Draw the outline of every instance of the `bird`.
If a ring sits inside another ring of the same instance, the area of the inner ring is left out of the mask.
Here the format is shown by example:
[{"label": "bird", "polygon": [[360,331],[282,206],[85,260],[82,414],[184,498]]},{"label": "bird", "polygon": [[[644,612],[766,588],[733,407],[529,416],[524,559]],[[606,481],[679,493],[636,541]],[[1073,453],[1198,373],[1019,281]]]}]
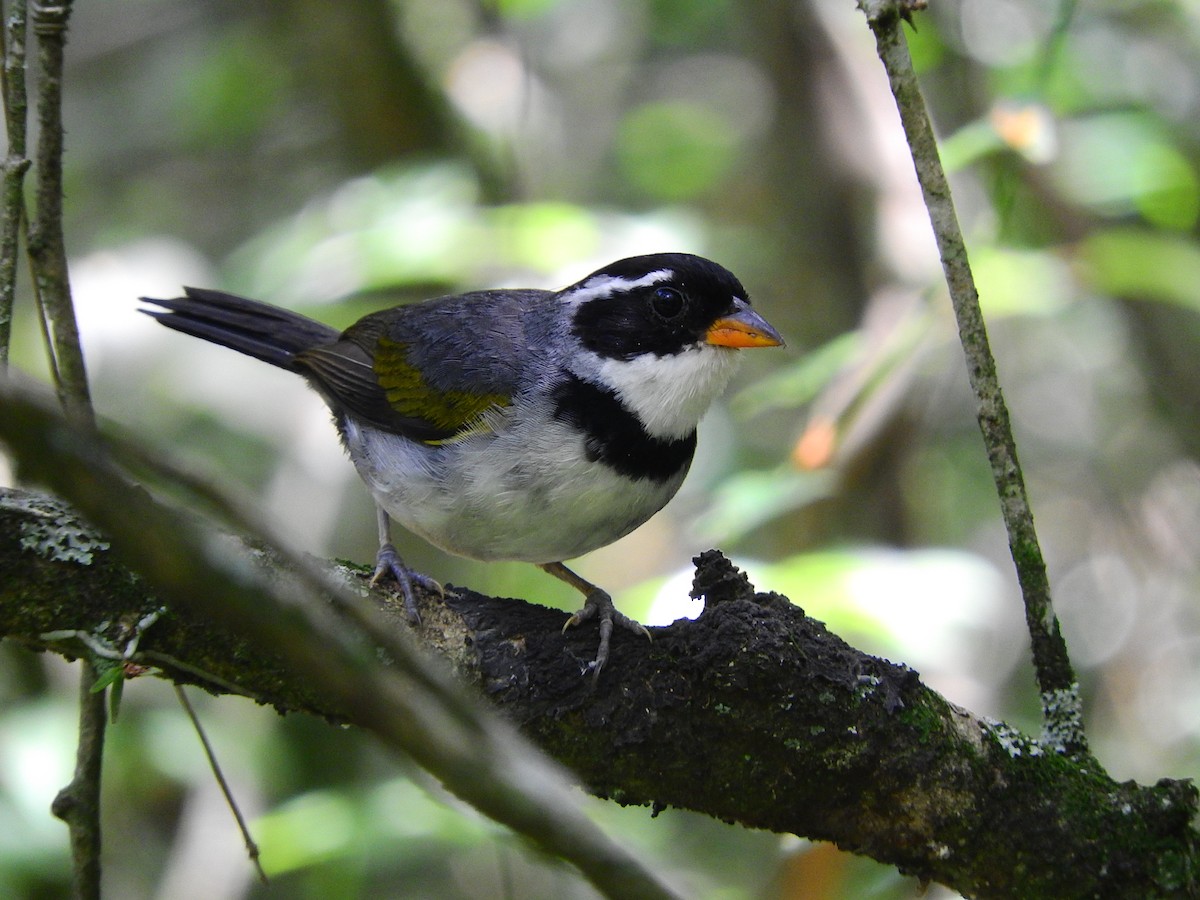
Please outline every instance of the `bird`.
[{"label": "bird", "polygon": [[658,511],[678,492],[695,454],[698,421],[733,377],[743,349],[783,346],[781,334],[751,305],[746,290],[731,272],[705,257],[679,252],[633,256],[608,264],[562,290],[488,288],[371,312],[342,331],[290,310],[216,290],[186,287],[176,299],[141,298],[145,312],[166,327],[223,346],[304,377],[328,405],[342,444],[376,503],[379,544],[372,584],[390,575],[397,582],[410,623],[420,623],[415,587],[445,596],[438,581],[406,565],[392,540],[392,521],[450,554],[486,561],[514,560],[532,563],[583,593],[585,605],[567,619],[563,631],[596,618],[600,637],[595,658],[584,668],[597,678],[608,660],[613,626],[650,638],[644,626],[617,610],[609,594],[563,564],[629,534]]}]

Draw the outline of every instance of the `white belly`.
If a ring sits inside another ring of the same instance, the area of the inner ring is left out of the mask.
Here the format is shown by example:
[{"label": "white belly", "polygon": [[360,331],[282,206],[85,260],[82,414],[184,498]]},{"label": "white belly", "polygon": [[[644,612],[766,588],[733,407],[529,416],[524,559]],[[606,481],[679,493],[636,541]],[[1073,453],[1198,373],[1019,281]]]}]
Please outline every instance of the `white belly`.
[{"label": "white belly", "polygon": [[484,560],[515,560],[540,563],[568,560],[613,542],[645,522],[676,493],[686,474],[686,465],[673,479],[634,481],[586,458],[582,438],[558,423],[548,427],[543,423],[532,436],[516,428],[502,435],[488,432],[439,447],[423,446],[365,425],[345,424],[344,440],[359,473],[381,507],[398,523],[438,547],[460,556]]}]

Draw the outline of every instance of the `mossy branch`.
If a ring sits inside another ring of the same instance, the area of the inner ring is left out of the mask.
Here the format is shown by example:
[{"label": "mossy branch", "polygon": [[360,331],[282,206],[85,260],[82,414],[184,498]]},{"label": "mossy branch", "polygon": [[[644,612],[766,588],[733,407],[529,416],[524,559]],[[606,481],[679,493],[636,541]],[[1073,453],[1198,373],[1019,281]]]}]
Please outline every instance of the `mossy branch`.
[{"label": "mossy branch", "polygon": [[1083,758],[1087,751],[1078,686],[1052,602],[1046,567],[1036,532],[1008,412],[1002,393],[964,240],[928,113],[919,87],[903,33],[903,23],[926,4],[921,0],[858,0],[876,39],[878,54],[886,70],[913,159],[939,251],[977,404],[977,413],[1024,602],[1027,628],[1030,634],[1035,672],[1042,698],[1045,735],[1047,741]]},{"label": "mossy branch", "polygon": [[[258,567],[200,521],[160,503],[123,473],[90,427],[68,421],[36,393],[0,383],[0,441],[6,444],[24,480],[46,484],[70,500],[105,536],[97,542],[89,525],[68,524],[65,556],[98,558],[107,542],[147,580],[170,612],[190,617],[189,642],[163,645],[157,639],[173,630],[166,615],[139,637],[139,653],[130,662],[152,662],[211,689],[232,687],[281,708],[305,709],[359,724],[417,762],[467,802],[526,837],[546,853],[571,862],[606,896],[661,900],[679,896],[597,828],[580,809],[564,775],[506,724],[488,713],[438,666],[416,651],[410,637],[346,587],[297,556],[278,550],[283,566]],[[51,585],[54,598],[42,611],[56,610],[67,622],[42,621],[24,637],[34,643],[63,642],[79,654],[96,646],[128,644],[130,628],[157,605],[129,570],[109,569],[104,584],[139,599],[103,624],[89,613],[102,592],[98,584],[69,597],[61,580],[43,569],[9,598],[29,612],[36,584]],[[39,535],[15,529],[16,549],[42,544]],[[2,561],[8,575],[29,556],[27,550]],[[51,557],[62,554],[63,542],[48,537]],[[142,459],[140,452],[125,447],[124,456]]]},{"label": "mossy branch", "polygon": [[[978,719],[923,686],[915,672],[856,651],[780,596],[757,593],[719,553],[702,556],[694,588],[707,604],[699,619],[655,630],[652,644],[621,634],[597,688],[581,673],[595,634],[562,634],[563,612],[460,590],[423,604],[422,644],[442,657],[532,740],[575,772],[595,793],[624,803],[686,808],[745,825],[829,841],[975,897],[1184,896],[1197,885],[1196,790],[1187,782],[1164,781],[1152,787],[1114,783],[1094,760],[1075,761],[999,723]],[[592,843],[561,780],[524,741],[483,713],[413,648],[400,604],[374,594],[371,608],[343,588],[357,577],[342,571],[335,582],[285,551],[266,558],[155,501],[121,477],[111,455],[127,456],[119,444],[101,445],[88,430],[71,426],[45,404],[10,386],[0,388],[0,435],[28,477],[51,486],[88,516],[90,526],[59,502],[10,491],[0,503],[0,634],[69,655],[88,652],[71,634],[125,647],[133,624],[164,603],[167,611],[142,635],[132,662],[154,666],[173,681],[249,695],[266,704],[358,724],[414,759],[479,808],[579,866],[610,896],[662,896],[610,842]]]}]

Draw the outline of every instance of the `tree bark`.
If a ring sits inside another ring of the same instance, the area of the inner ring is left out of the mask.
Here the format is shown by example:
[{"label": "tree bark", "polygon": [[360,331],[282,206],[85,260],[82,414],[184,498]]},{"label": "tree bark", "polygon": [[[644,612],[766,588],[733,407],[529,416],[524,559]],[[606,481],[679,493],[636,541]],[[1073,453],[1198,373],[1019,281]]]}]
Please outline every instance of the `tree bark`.
[{"label": "tree bark", "polygon": [[[582,673],[597,636],[587,627],[561,634],[565,613],[517,600],[489,597],[449,586],[444,601],[424,597],[418,638],[540,746],[575,772],[593,793],[627,804],[688,808],[743,825],[829,841],[973,897],[1196,896],[1196,789],[1188,782],[1164,780],[1150,787],[1112,781],[1094,758],[1072,761],[1002,724],[974,717],[924,686],[915,671],[856,651],[781,595],[757,593],[724,557],[712,550],[699,557],[694,591],[707,602],[700,618],[653,630],[653,641],[615,634],[612,658],[597,686]],[[104,540],[59,501],[29,491],[0,492],[0,633],[31,647],[79,656],[85,646],[67,633],[78,630],[121,647],[133,623],[160,606],[145,583],[125,567]],[[162,676],[217,692],[239,691],[277,708],[355,722],[354,710],[332,706],[274,656],[183,608],[170,607],[141,636],[132,662],[156,667]],[[402,604],[386,594],[375,595],[389,623],[405,629]],[[340,577],[367,578],[365,571],[343,570]]]}]

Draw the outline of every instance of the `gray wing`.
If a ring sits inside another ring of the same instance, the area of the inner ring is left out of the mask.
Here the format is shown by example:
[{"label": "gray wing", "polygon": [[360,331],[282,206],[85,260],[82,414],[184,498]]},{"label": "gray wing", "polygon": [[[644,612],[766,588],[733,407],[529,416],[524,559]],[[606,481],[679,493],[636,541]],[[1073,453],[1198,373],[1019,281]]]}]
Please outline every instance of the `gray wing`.
[{"label": "gray wing", "polygon": [[306,350],[295,359],[336,411],[343,411],[415,440],[433,443],[447,441],[476,425],[487,410],[506,407],[530,384],[531,374],[545,355],[548,328],[559,310],[552,292],[527,290],[475,291],[370,314],[349,328],[335,342]]}]

